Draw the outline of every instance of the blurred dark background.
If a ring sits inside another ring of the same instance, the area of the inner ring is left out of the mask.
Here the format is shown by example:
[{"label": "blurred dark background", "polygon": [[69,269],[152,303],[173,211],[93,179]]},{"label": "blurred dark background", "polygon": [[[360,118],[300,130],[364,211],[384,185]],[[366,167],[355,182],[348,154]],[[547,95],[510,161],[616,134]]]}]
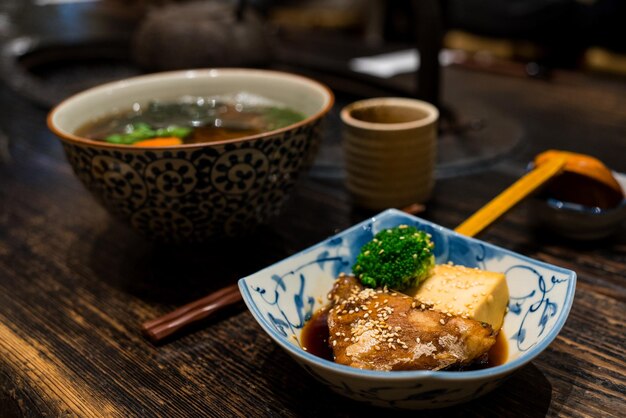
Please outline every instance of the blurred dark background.
[{"label": "blurred dark background", "polygon": [[[91,86],[148,72],[203,67],[263,67],[306,74],[328,84],[337,94],[337,108],[361,97],[390,96],[415,96],[438,105],[442,113],[438,178],[460,175],[510,153],[524,141],[523,126],[511,119],[513,113],[493,104],[488,96],[474,96],[461,100],[440,70],[439,64],[510,77],[570,83],[573,76],[622,81],[626,75],[626,0],[613,0],[279,0],[0,0],[0,86],[25,98],[40,108],[48,109],[66,97]],[[326,141],[316,166],[321,177],[341,178],[342,172],[338,114],[332,113]],[[355,64],[360,58],[400,52],[400,69],[387,76],[356,69]],[[408,64],[416,47],[420,52],[420,70]]]},{"label": "blurred dark background", "polygon": [[[443,48],[466,53],[454,63],[494,70],[501,63],[521,65],[526,75],[545,77],[554,69],[601,72],[607,74],[626,75],[626,0],[418,0],[397,1],[367,0],[0,0],[0,39],[5,45],[20,37],[29,37],[30,41],[2,48],[2,77],[14,86],[13,74],[37,72],[37,66],[46,61],[48,72],[58,52],[25,57],[34,50],[53,45],[74,45],[81,42],[93,43],[126,44],[128,57],[144,71],[223,65],[262,66],[273,60],[298,58],[273,53],[285,34],[296,34],[311,42],[318,38],[339,37],[358,41],[366,48],[353,50],[355,56],[415,46],[419,35],[437,49]],[[324,52],[314,51],[324,70],[338,70],[328,66]],[[300,41],[296,51],[307,52]],[[303,59],[303,67],[316,65]],[[151,19],[157,23],[148,28],[146,22]],[[94,56],[99,48],[87,48]],[[110,47],[102,57],[111,57]],[[261,30],[266,43],[259,42]],[[232,19],[224,19],[225,14],[235,15]],[[15,65],[15,56],[19,56],[19,65]],[[135,49],[127,47],[133,41]]]},{"label": "blurred dark background", "polygon": [[[232,4],[234,10],[242,5],[258,13],[263,23],[272,31],[306,32],[315,35],[334,35],[360,38],[369,45],[414,43],[416,34],[416,11],[425,4],[439,9],[438,19],[443,26],[443,47],[498,59],[537,63],[546,68],[565,68],[626,74],[626,2],[622,0],[423,0],[396,1],[366,0],[177,0],[0,0],[0,40],[24,34],[56,38],[75,39],[108,32],[113,36],[131,35],[146,16],[166,7],[180,7],[186,4]],[[185,17],[178,21],[170,21],[164,31],[185,26]]]},{"label": "blurred dark background", "polygon": [[[626,1],[620,0],[434,0],[442,10],[442,19],[445,30],[443,46],[475,53],[491,54],[496,58],[523,61],[535,61],[549,68],[560,68],[594,70],[626,74],[626,48]],[[362,35],[370,42],[382,42],[405,43],[414,41],[417,5],[430,1],[339,0],[308,0],[303,1],[271,0],[249,0],[253,5],[264,11],[269,18],[279,25],[292,28],[350,32]]]}]

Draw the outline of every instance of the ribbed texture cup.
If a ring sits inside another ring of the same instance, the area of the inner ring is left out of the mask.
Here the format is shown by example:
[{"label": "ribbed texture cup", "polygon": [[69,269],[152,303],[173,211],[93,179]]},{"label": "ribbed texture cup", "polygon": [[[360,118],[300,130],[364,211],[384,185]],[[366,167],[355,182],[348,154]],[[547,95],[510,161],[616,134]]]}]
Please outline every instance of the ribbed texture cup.
[{"label": "ribbed texture cup", "polygon": [[347,175],[346,184],[356,205],[376,210],[392,207],[403,207],[412,203],[422,203],[431,197],[434,186],[434,172],[436,157],[436,148],[438,111],[433,105],[419,100],[400,98],[379,98],[355,102],[345,107],[341,113],[343,124],[343,146]]}]

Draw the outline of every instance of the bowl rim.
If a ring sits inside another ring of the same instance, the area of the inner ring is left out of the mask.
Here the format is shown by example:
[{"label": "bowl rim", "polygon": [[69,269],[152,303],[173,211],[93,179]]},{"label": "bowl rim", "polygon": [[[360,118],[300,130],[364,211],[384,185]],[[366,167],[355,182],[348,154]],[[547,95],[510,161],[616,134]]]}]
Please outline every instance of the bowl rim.
[{"label": "bowl rim", "polygon": [[275,265],[296,257],[300,256],[304,253],[324,245],[330,240],[354,230],[361,228],[368,223],[390,216],[401,216],[430,226],[446,233],[484,245],[520,259],[567,275],[569,279],[563,308],[553,327],[542,341],[528,349],[524,354],[513,360],[500,365],[484,369],[472,371],[443,371],[423,370],[401,371],[380,371],[360,369],[332,362],[311,354],[292,344],[285,341],[280,335],[261,320],[262,315],[252,300],[246,281],[250,275],[240,279],[238,285],[244,301],[254,318],[269,336],[291,355],[302,359],[326,370],[357,378],[374,378],[386,381],[399,380],[410,380],[418,378],[428,378],[444,381],[463,381],[507,375],[527,364],[535,358],[547,348],[561,331],[568,317],[574,300],[577,277],[576,272],[535,259],[475,238],[464,236],[450,229],[418,217],[408,214],[396,209],[388,209],[361,222],[339,232],[301,251],[275,263],[252,275],[272,269]]},{"label": "bowl rim", "polygon": [[[340,110],[340,117],[342,121],[347,127],[374,131],[379,133],[392,132],[415,129],[419,129],[435,123],[439,120],[439,110],[432,104],[423,100],[413,98],[399,97],[377,97],[355,101],[347,105]],[[353,111],[364,109],[377,107],[378,106],[388,106],[403,107],[420,110],[427,113],[423,118],[405,122],[390,123],[374,122],[364,121],[353,116]]]},{"label": "bowl rim", "polygon": [[[230,68],[204,68],[156,72],[122,79],[97,85],[67,97],[49,111],[46,120],[48,128],[62,141],[95,147],[129,151],[194,149],[201,147],[240,143],[272,137],[306,125],[322,117],[332,109],[335,99],[333,92],[329,87],[318,81],[308,77],[283,71],[261,69],[228,67]],[[133,83],[149,82],[163,77],[187,79],[204,77],[209,78],[219,77],[221,73],[228,74],[241,74],[259,73],[272,76],[289,78],[305,84],[310,84],[320,89],[322,93],[326,95],[328,101],[324,107],[303,120],[285,127],[255,135],[219,141],[154,147],[138,146],[132,146],[96,141],[64,131],[57,126],[53,120],[56,114],[70,102],[95,94],[104,93],[111,89],[122,89],[127,85]]]},{"label": "bowl rim", "polygon": [[595,217],[599,217],[616,214],[622,214],[626,216],[625,208],[626,210],[626,199],[623,199],[616,207],[605,209],[595,206],[594,207],[560,200],[553,198],[548,198],[542,200],[549,208],[559,212],[567,212],[575,214],[585,215]]}]

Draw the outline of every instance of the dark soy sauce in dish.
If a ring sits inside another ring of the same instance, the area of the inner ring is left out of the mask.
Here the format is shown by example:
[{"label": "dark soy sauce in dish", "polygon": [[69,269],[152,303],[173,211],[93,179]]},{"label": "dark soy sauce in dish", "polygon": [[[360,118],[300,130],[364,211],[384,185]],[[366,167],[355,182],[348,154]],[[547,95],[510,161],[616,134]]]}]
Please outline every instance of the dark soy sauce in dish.
[{"label": "dark soy sauce in dish", "polygon": [[[328,314],[328,308],[322,308],[315,312],[312,316],[310,320],[306,322],[302,330],[301,339],[301,343],[304,350],[318,357],[334,362],[333,352],[328,343],[330,332],[327,324]],[[508,344],[502,330],[496,338],[496,341],[487,354],[487,358],[482,361],[478,361],[461,369],[447,369],[453,371],[462,370],[464,371],[484,369],[504,364],[508,357]]]},{"label": "dark soy sauce in dish", "polygon": [[328,309],[322,308],[314,313],[309,321],[306,322],[303,328],[301,336],[301,344],[304,349],[314,355],[330,361],[334,361],[333,352],[328,342],[330,334],[329,328],[327,323],[328,313]]}]

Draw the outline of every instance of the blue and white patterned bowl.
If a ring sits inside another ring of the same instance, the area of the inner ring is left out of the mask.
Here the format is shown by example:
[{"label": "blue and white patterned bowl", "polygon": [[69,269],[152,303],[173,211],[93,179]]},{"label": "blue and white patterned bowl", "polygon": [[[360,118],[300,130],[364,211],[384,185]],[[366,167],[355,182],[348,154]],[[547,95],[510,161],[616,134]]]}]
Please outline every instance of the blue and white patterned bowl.
[{"label": "blue and white patterned bowl", "polygon": [[[222,235],[234,236],[246,231],[278,214],[300,171],[313,161],[320,137],[320,122],[333,105],[333,93],[322,84],[307,78],[283,72],[247,69],[211,69],[157,73],[110,83],[90,89],[69,98],[53,109],[48,116],[48,126],[62,141],[67,158],[77,176],[103,206],[144,235],[162,241],[195,242]],[[253,136],[202,144],[190,144],[157,148],[133,147],[89,140],[75,135],[76,128],[116,111],[130,109],[133,103],[146,103],[151,100],[173,101],[185,96],[211,96],[247,91],[279,102],[306,115],[304,120],[284,128]]]},{"label": "blue and white patterned bowl", "polygon": [[[565,323],[574,298],[576,279],[575,272],[540,262],[481,241],[463,236],[440,226],[396,210],[390,209],[303,251],[239,281],[240,290],[251,313],[267,334],[313,376],[336,392],[357,400],[380,406],[416,409],[445,407],[471,400],[494,389],[512,373],[541,353],[555,338]],[[443,371],[404,371],[382,372],[356,369],[319,358],[303,350],[300,345],[302,327],[315,311],[327,303],[327,295],[339,273],[349,273],[361,246],[372,238],[378,231],[403,224],[413,225],[433,235],[437,264],[446,262],[505,273],[510,293],[509,311],[506,315],[503,328],[509,347],[508,359],[503,365],[476,371],[451,372]]]}]

